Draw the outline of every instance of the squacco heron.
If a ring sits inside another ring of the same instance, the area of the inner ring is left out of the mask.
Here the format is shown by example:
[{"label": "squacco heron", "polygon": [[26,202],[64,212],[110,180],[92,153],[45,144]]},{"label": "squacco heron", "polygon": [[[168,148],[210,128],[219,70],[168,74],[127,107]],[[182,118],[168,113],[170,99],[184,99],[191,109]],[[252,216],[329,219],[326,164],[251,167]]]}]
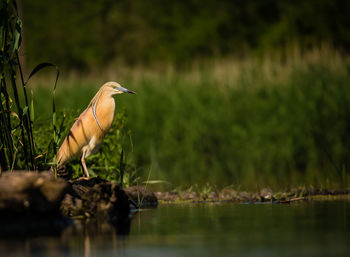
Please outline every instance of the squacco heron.
[{"label": "squacco heron", "polygon": [[81,156],[81,163],[86,177],[89,178],[89,173],[85,161],[88,156],[96,152],[105,135],[111,127],[114,118],[115,108],[115,103],[113,95],[118,94],[127,93],[136,94],[136,93],[123,87],[115,82],[106,82],[99,90],[93,98],[87,108],[82,113],[75,122],[64,140],[57,153],[57,158],[58,170],[66,164],[72,157]]}]

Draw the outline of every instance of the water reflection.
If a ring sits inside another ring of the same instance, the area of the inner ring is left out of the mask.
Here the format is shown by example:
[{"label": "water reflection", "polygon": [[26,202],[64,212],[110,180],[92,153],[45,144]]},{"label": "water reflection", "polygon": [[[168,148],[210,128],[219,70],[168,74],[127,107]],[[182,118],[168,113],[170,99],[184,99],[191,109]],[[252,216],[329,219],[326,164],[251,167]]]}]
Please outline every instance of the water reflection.
[{"label": "water reflection", "polygon": [[0,256],[18,257],[23,256],[45,257],[58,256],[84,256],[88,257],[99,256],[140,256],[144,257],[175,256],[261,256],[347,256],[350,249],[350,224],[348,220],[350,212],[350,201],[339,201],[337,202],[307,202],[289,205],[202,204],[184,205],[164,205],[156,209],[136,213],[132,218],[122,222],[109,223],[105,220],[76,220],[70,225],[63,228],[59,234],[13,237],[3,236],[0,240]]},{"label": "water reflection", "polygon": [[50,220],[42,220],[12,219],[7,221],[7,224],[0,222],[0,256],[18,257],[41,256],[81,256],[90,257],[95,250],[91,249],[97,245],[103,245],[107,243],[112,248],[114,252],[123,251],[126,239],[130,232],[130,227],[132,216],[127,219],[108,222],[105,220],[94,219],[88,220],[76,220],[70,221],[59,219],[54,221]]},{"label": "water reflection", "polygon": [[[77,220],[73,225],[66,228],[62,233],[61,237],[63,241],[63,245],[69,245],[69,249],[79,249],[83,251],[83,256],[88,257],[93,256],[90,254],[94,251],[91,249],[97,245],[104,246],[107,242],[109,247],[113,248],[113,253],[122,250],[125,246],[125,241],[127,236],[130,232],[131,219],[126,220],[113,223],[102,220],[97,220]],[[77,239],[77,242],[72,242],[72,240]]]}]

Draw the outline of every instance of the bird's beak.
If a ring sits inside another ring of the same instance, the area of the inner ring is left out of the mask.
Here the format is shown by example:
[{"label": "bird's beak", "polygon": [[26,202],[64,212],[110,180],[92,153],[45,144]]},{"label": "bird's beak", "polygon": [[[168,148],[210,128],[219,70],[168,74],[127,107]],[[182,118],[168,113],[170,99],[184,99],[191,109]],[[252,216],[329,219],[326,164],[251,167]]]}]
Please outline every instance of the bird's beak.
[{"label": "bird's beak", "polygon": [[118,86],[116,89],[122,92],[127,93],[136,94],[136,92],[132,91],[121,86]]}]

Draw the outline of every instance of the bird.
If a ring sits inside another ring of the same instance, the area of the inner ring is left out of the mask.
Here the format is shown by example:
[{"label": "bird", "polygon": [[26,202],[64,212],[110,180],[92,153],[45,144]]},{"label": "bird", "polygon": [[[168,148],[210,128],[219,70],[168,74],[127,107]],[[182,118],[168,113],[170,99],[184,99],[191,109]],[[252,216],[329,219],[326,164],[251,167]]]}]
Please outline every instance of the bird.
[{"label": "bird", "polygon": [[102,85],[99,90],[90,102],[88,106],[80,115],[76,120],[61,145],[56,155],[56,171],[61,170],[68,161],[74,157],[80,156],[83,170],[86,177],[84,178],[90,178],[89,173],[84,159],[96,152],[104,137],[110,128],[113,122],[115,113],[115,102],[113,95],[125,93],[136,94],[135,92],[125,88],[116,82],[111,81]]}]

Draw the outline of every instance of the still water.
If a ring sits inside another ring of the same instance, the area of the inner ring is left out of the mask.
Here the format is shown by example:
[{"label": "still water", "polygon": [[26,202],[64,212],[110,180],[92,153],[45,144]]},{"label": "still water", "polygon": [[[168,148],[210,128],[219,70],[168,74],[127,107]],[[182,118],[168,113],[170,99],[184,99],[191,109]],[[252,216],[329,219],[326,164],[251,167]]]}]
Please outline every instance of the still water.
[{"label": "still water", "polygon": [[134,214],[129,225],[122,227],[103,223],[93,222],[85,223],[78,221],[66,228],[57,235],[20,238],[14,237],[8,238],[4,237],[0,239],[0,256],[87,256],[134,256],[150,257],[165,256],[169,257],[182,256],[330,256],[350,256],[350,201],[311,201],[295,203],[289,205],[267,204],[235,204],[229,203],[209,204],[162,205],[155,209],[147,210]]}]

